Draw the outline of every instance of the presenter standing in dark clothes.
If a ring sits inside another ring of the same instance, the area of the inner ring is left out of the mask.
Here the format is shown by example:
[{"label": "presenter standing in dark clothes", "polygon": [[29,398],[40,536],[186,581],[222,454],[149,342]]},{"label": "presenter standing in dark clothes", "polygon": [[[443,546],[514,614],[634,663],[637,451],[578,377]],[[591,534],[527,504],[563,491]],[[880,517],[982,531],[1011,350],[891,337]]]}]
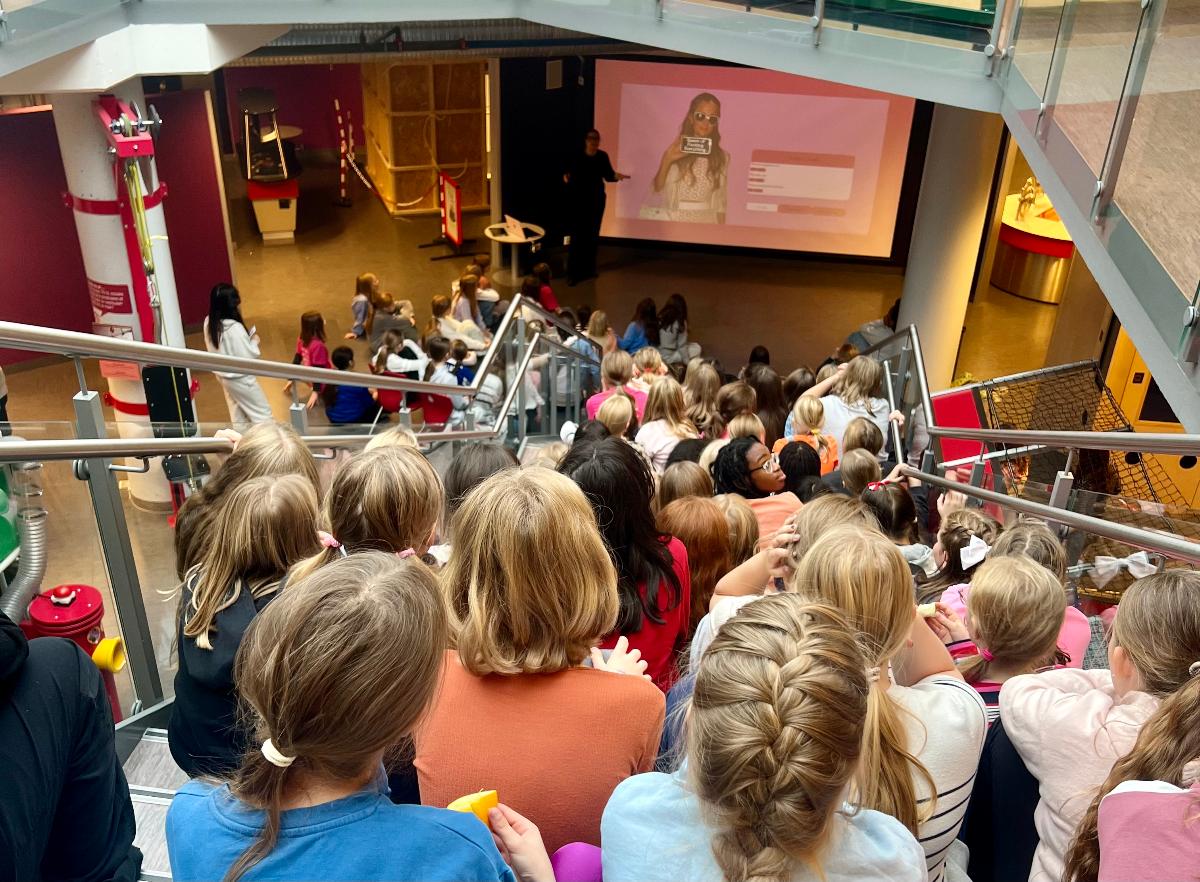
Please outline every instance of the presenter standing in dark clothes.
[{"label": "presenter standing in dark clothes", "polygon": [[568,186],[568,203],[570,243],[567,268],[568,284],[573,285],[595,276],[598,240],[606,203],[605,182],[619,182],[630,177],[614,170],[607,152],[599,149],[601,135],[593,128],[585,134],[585,151],[576,155],[563,179]]}]

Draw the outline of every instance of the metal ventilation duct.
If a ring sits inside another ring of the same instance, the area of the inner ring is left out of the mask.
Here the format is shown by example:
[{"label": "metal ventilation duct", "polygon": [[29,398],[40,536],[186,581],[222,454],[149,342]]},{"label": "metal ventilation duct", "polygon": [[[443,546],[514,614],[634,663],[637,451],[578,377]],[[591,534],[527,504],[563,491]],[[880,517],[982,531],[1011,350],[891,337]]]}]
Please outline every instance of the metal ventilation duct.
[{"label": "metal ventilation duct", "polygon": [[437,21],[335,25],[317,24],[296,25],[286,34],[234,62],[228,66],[257,66],[282,63],[349,63],[403,58],[414,60],[451,56],[518,57],[577,54],[660,52],[643,46],[516,19],[495,19],[472,21]]}]

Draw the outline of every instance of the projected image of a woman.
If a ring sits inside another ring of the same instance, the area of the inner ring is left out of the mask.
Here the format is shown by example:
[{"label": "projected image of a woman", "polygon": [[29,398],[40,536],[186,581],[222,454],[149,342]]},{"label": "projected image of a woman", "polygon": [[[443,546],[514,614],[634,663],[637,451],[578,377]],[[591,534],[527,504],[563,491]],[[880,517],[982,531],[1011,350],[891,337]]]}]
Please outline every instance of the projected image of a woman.
[{"label": "projected image of a woman", "polygon": [[654,191],[662,194],[662,204],[667,220],[697,223],[724,223],[727,203],[727,177],[730,155],[721,148],[720,119],[721,103],[714,95],[706,92],[697,95],[692,99],[678,135],[674,137],[663,153],[653,184]]}]

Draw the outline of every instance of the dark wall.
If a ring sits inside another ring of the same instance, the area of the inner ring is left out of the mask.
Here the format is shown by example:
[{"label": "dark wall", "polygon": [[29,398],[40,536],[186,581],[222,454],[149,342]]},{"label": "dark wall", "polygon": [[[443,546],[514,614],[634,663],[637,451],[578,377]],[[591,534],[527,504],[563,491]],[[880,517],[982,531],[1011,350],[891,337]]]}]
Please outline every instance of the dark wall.
[{"label": "dark wall", "polygon": [[[87,284],[72,211],[61,199],[67,187],[52,115],[48,110],[0,114],[0,213],[0,319],[78,331],[91,331],[92,317]],[[0,349],[0,365],[39,357],[37,353]]]},{"label": "dark wall", "polygon": [[303,131],[296,142],[310,149],[337,149],[339,141],[333,102],[336,97],[343,108],[351,112],[357,146],[365,147],[362,131],[363,109],[361,66],[357,64],[298,64],[253,67],[227,67],[222,70],[226,106],[217,112],[225,112],[234,143],[240,142],[243,124],[238,102],[238,90],[249,87],[266,88],[274,91],[278,106],[277,118],[280,124],[299,126]]},{"label": "dark wall", "polygon": [[502,211],[520,220],[546,227],[545,248],[552,251],[560,247],[566,230],[563,201],[567,192],[562,177],[571,156],[583,148],[583,135],[592,126],[594,95],[594,61],[573,56],[562,58],[563,72],[561,89],[546,90],[546,64],[553,59],[539,58],[506,59],[501,61],[501,157]]}]

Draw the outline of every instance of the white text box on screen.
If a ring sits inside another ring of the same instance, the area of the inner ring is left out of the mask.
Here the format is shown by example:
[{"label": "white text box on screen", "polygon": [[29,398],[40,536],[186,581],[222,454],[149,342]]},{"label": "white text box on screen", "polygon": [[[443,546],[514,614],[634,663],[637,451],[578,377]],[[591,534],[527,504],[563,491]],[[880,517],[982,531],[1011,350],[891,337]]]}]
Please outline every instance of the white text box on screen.
[{"label": "white text box on screen", "polygon": [[784,163],[754,163],[750,165],[747,192],[782,198],[817,199],[833,201],[847,201],[852,193],[854,173],[853,168],[840,168],[827,166]]}]

